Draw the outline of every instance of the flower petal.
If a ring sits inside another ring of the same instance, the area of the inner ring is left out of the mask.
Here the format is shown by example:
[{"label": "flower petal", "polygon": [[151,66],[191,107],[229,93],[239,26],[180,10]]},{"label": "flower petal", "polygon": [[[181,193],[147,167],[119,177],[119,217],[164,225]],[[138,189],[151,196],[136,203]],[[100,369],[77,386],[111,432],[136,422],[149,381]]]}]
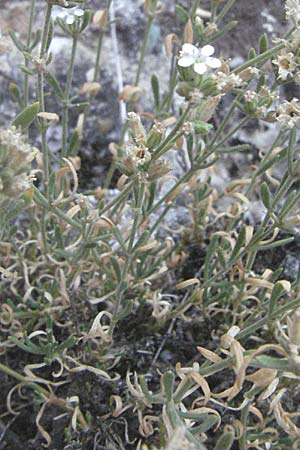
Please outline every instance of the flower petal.
[{"label": "flower petal", "polygon": [[210,57],[208,57],[205,62],[207,66],[209,66],[211,68],[215,69],[221,67],[222,64],[220,60],[216,58]]},{"label": "flower petal", "polygon": [[190,56],[182,56],[178,61],[178,65],[182,67],[189,67],[194,64],[195,60],[195,58]]},{"label": "flower petal", "polygon": [[197,57],[199,54],[199,49],[195,46],[189,43],[184,43],[182,47],[182,54],[189,56]]},{"label": "flower petal", "polygon": [[205,63],[196,63],[195,65],[194,63],[194,68],[193,68],[195,72],[201,75],[205,73],[207,71],[207,67]]},{"label": "flower petal", "polygon": [[75,20],[74,15],[68,15],[66,18],[66,24],[71,25],[73,24]]},{"label": "flower petal", "polygon": [[79,8],[75,10],[74,14],[79,17],[83,16],[84,14],[84,10],[83,10]]},{"label": "flower petal", "polygon": [[206,45],[200,50],[201,56],[205,56],[207,57],[211,56],[214,52],[214,47],[210,45]]}]

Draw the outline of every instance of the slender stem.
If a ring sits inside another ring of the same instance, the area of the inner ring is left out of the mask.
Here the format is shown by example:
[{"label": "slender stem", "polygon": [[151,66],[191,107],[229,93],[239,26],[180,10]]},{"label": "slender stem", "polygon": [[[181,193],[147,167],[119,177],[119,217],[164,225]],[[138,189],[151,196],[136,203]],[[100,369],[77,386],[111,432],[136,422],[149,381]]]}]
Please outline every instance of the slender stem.
[{"label": "slender stem", "polygon": [[254,66],[254,65],[266,62],[269,58],[275,56],[276,52],[277,53],[285,47],[285,43],[281,43],[274,47],[255,57],[247,61],[243,64],[239,66],[231,72],[237,74],[241,72],[249,67]]},{"label": "slender stem", "polygon": [[249,400],[248,402],[244,407],[242,410],[241,415],[241,422],[243,426],[243,431],[242,435],[239,440],[239,450],[245,450],[248,448],[247,443],[247,425],[249,414],[249,407],[251,402]]},{"label": "slender stem", "polygon": [[[100,64],[100,59],[102,47],[104,34],[105,32],[105,28],[100,30],[98,38],[98,42],[97,47],[95,64],[94,69],[93,82],[97,81],[98,73],[100,69],[99,62]],[[107,0],[106,8],[106,12],[108,13],[111,5],[112,0]]]},{"label": "slender stem", "polygon": [[222,21],[221,20],[227,15],[228,11],[232,8],[234,4],[237,0],[229,0],[225,5],[221,11],[217,16],[217,23]]},{"label": "slender stem", "polygon": [[[148,42],[150,32],[151,28],[155,15],[155,11],[149,14],[145,32],[141,51],[138,67],[135,80],[135,85],[136,87],[139,83],[144,60]],[[153,9],[155,10],[156,5]]]},{"label": "slender stem", "polygon": [[144,199],[145,191],[145,185],[144,183],[140,183],[138,187],[137,198],[134,217],[133,226],[132,224],[130,239],[128,246],[128,252],[131,253],[134,245],[134,241],[135,239],[138,226],[139,225],[142,212],[142,207]]},{"label": "slender stem", "polygon": [[191,108],[191,104],[189,104],[179,119],[176,125],[167,137],[157,149],[153,152],[152,161],[156,160],[157,159],[165,153],[168,149],[168,145],[175,137],[187,118]]},{"label": "slender stem", "polygon": [[212,23],[215,23],[217,8],[216,0],[212,0],[211,3],[211,17],[210,19]]},{"label": "slender stem", "polygon": [[123,297],[123,295],[126,289],[126,281],[128,277],[128,272],[132,259],[129,255],[126,259],[121,276],[121,280],[119,281],[115,296],[116,300],[112,319],[110,323],[110,327],[108,333],[110,338],[112,338],[114,331],[116,325],[118,321],[118,316]]},{"label": "slender stem", "polygon": [[281,140],[285,133],[285,131],[281,130],[268,151],[264,157],[263,162],[263,164],[258,167],[252,175],[251,180],[251,182],[248,187],[245,193],[246,197],[248,198],[255,184],[256,180],[258,176],[262,171],[263,167],[267,164],[271,155],[276,147],[280,145]]},{"label": "slender stem", "polygon": [[75,220],[70,217],[60,209],[58,207],[51,205],[48,201],[35,186],[33,187],[34,191],[34,199],[37,204],[38,204],[47,211],[52,211],[72,227],[80,231],[82,230],[82,226],[79,222]]},{"label": "slender stem", "polygon": [[187,182],[192,176],[194,173],[194,171],[193,170],[189,170],[182,178],[180,178],[164,196],[160,198],[157,202],[148,212],[149,216],[151,214],[159,208],[161,204],[163,204],[170,195],[171,194],[183,183]]},{"label": "slender stem", "polygon": [[[99,31],[97,47],[95,63],[94,67],[93,82],[96,82],[100,71],[100,60],[102,47],[103,43],[103,39],[105,32],[105,27]],[[90,109],[90,105],[92,98],[91,94],[88,97],[88,103],[89,103],[84,109],[83,115],[84,117],[83,122],[84,124],[89,114]],[[108,14],[110,6],[111,6],[112,0],[107,0],[106,9],[107,14]]]},{"label": "slender stem", "polygon": [[73,37],[72,48],[68,71],[67,79],[64,96],[64,100],[62,110],[62,147],[61,156],[62,158],[67,156],[67,147],[68,125],[68,121],[69,101],[72,81],[73,75],[75,56],[78,40],[78,35],[74,33]]},{"label": "slender stem", "polygon": [[130,182],[117,197],[116,197],[110,202],[100,211],[99,210],[99,214],[104,214],[106,211],[111,210],[112,207],[118,205],[118,204],[123,202],[126,196],[128,196],[128,195],[132,188],[134,183],[132,182]]},{"label": "slender stem", "polygon": [[[154,4],[152,6],[152,10],[149,15],[144,36],[138,67],[137,71],[134,85],[137,86],[139,82],[145,56],[147,47],[147,45],[152,24],[155,16],[155,12],[157,0],[154,0]],[[122,120],[122,127],[120,135],[119,145],[121,146],[123,143],[125,139],[127,133],[128,127],[128,123],[126,120]],[[131,103],[128,108],[129,112],[133,109],[133,105]],[[120,105],[121,109],[123,104],[121,101]],[[126,111],[126,106],[125,108],[125,113]]]},{"label": "slender stem", "polygon": [[[29,52],[29,49],[31,40],[33,21],[35,5],[35,0],[31,0],[30,14],[29,21],[27,36],[26,48],[26,52]],[[25,108],[28,104],[29,98],[29,77],[28,73],[24,73],[24,104]],[[25,56],[25,67],[28,67],[29,63],[29,58]]]},{"label": "slender stem", "polygon": [[[40,121],[40,126],[42,145],[43,160],[44,170],[44,184],[45,194],[48,199],[49,187],[49,159],[48,148],[46,138],[46,127],[43,120]],[[52,1],[47,1],[47,6],[42,36],[42,40],[39,57],[42,62],[46,60],[46,49],[50,25],[51,21]],[[43,69],[41,69],[38,74],[38,97],[40,105],[40,111],[45,112],[44,86],[44,76]]]},{"label": "slender stem", "polygon": [[217,143],[215,147],[211,150],[212,152],[216,150],[217,150],[217,148],[221,146],[232,136],[247,123],[250,119],[248,116],[246,116],[235,126],[231,128],[231,129],[219,143]]},{"label": "slender stem", "polygon": [[191,16],[192,18],[195,14],[200,5],[200,0],[195,0],[191,9]]},{"label": "slender stem", "polygon": [[169,85],[169,91],[167,96],[161,108],[162,109],[165,102],[166,102],[166,108],[165,112],[167,112],[168,113],[171,108],[174,93],[177,83],[177,68],[175,51],[172,57],[171,70],[171,75]]},{"label": "slender stem", "polygon": [[121,279],[118,284],[116,291],[116,302],[114,310],[113,317],[110,324],[109,335],[111,337],[113,336],[113,332],[118,320],[118,316],[124,293],[126,289],[128,276],[128,272],[134,256],[134,243],[139,224],[141,219],[143,202],[144,202],[145,190],[145,183],[142,182],[137,185],[136,204],[134,211],[134,216],[128,243],[127,250],[126,260],[122,272]]}]

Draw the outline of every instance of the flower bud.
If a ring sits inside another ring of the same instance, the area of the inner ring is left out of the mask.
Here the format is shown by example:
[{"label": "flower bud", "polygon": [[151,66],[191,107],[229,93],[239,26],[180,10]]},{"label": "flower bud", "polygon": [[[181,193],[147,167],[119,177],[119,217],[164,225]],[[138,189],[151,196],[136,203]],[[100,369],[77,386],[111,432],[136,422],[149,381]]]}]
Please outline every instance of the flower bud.
[{"label": "flower bud", "polygon": [[96,11],[93,17],[92,24],[98,26],[100,31],[104,32],[106,27],[107,21],[107,11],[105,8],[104,10],[100,10]]},{"label": "flower bud", "polygon": [[92,96],[93,97],[95,97],[101,88],[101,86],[99,83],[95,82],[85,82],[82,87],[80,91],[80,94],[88,94]]},{"label": "flower bud", "polygon": [[154,161],[150,164],[150,165],[147,171],[148,175],[148,180],[151,181],[157,180],[167,174],[171,169],[171,167],[168,161],[164,159],[159,159]]},{"label": "flower bud", "polygon": [[147,148],[152,149],[159,145],[163,138],[165,134],[166,129],[165,128],[161,123],[157,122],[153,126],[148,134],[147,139]]}]

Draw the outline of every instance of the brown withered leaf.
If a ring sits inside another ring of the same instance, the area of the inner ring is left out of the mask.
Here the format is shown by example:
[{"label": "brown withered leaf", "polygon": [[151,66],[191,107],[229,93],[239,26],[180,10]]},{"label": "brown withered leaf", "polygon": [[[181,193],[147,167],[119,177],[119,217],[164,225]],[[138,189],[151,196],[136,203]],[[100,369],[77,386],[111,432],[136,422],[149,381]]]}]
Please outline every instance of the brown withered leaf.
[{"label": "brown withered leaf", "polygon": [[143,91],[140,87],[136,86],[129,85],[125,85],[123,89],[119,94],[119,99],[124,101],[127,102],[131,101],[135,101],[139,98],[140,98],[143,92]]},{"label": "brown withered leaf", "polygon": [[169,33],[165,38],[164,43],[166,52],[168,57],[171,57],[173,53],[173,48],[174,44],[178,44],[179,40],[177,35],[174,33]]},{"label": "brown withered leaf", "polygon": [[193,39],[194,35],[193,32],[193,28],[191,19],[189,19],[186,24],[184,29],[184,33],[183,38],[184,43],[193,43]]}]

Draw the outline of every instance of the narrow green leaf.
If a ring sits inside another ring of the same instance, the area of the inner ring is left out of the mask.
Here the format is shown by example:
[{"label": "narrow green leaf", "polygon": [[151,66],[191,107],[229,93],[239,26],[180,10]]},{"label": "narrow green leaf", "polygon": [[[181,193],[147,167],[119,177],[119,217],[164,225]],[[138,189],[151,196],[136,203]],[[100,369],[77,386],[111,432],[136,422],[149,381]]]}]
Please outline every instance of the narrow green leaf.
[{"label": "narrow green leaf", "polygon": [[82,33],[86,28],[89,24],[91,16],[91,10],[87,9],[84,11],[84,15],[82,20],[82,24],[80,29],[80,33]]},{"label": "narrow green leaf", "polygon": [[248,151],[250,147],[250,145],[248,144],[239,144],[241,145],[237,145],[228,147],[221,147],[216,149],[216,153],[224,153],[241,152]]},{"label": "narrow green leaf", "polygon": [[172,401],[173,393],[174,389],[175,377],[174,373],[171,371],[169,370],[163,374],[162,379],[162,383],[163,387],[166,397],[167,402],[171,402]]},{"label": "narrow green leaf", "polygon": [[131,312],[133,307],[133,303],[131,300],[127,300],[125,305],[123,305],[123,307],[119,314],[116,315],[116,321],[118,321],[118,322],[125,319]]},{"label": "narrow green leaf", "polygon": [[117,258],[113,257],[111,257],[110,260],[118,282],[119,281],[120,281],[122,276],[121,275],[121,269],[118,261]]},{"label": "narrow green leaf", "polygon": [[20,68],[22,72],[28,75],[32,76],[36,73],[34,71],[23,65],[21,65]]},{"label": "narrow green leaf", "polygon": [[246,227],[244,226],[242,226],[239,233],[237,240],[230,257],[230,261],[228,262],[232,263],[234,261],[241,249],[244,244],[246,235]]},{"label": "narrow green leaf", "polygon": [[22,108],[24,107],[24,106],[20,91],[18,87],[15,83],[11,82],[10,84],[9,82],[9,92],[14,101]]},{"label": "narrow green leaf", "polygon": [[298,194],[296,189],[291,192],[290,193],[285,200],[283,207],[278,217],[279,220],[283,220],[283,219],[290,211],[300,199],[300,192],[298,192]]},{"label": "narrow green leaf", "polygon": [[217,23],[220,23],[227,14],[237,0],[228,0],[225,4],[223,8],[220,12],[217,17]]},{"label": "narrow green leaf", "polygon": [[147,211],[150,211],[154,203],[156,191],[157,184],[156,181],[154,181],[150,183],[149,190],[149,196],[147,206]]},{"label": "narrow green leaf", "polygon": [[204,265],[204,280],[206,281],[208,278],[212,268],[211,259],[216,249],[216,248],[218,241],[218,236],[215,235],[212,237],[207,250]]},{"label": "narrow green leaf", "polygon": [[54,227],[54,232],[55,240],[58,246],[62,249],[64,248],[64,240],[62,232],[60,226],[56,224]]},{"label": "narrow green leaf", "polygon": [[286,358],[278,358],[272,357],[265,355],[260,355],[255,358],[251,364],[255,367],[264,368],[268,368],[280,370],[286,370],[290,368],[289,360]]},{"label": "narrow green leaf", "polygon": [[64,99],[64,95],[63,90],[62,90],[58,81],[54,75],[49,72],[45,72],[45,75],[44,75],[47,82],[52,88],[57,96],[62,100]]},{"label": "narrow green leaf", "polygon": [[153,399],[153,397],[149,390],[147,382],[144,375],[141,375],[140,378],[140,385],[143,392],[147,400],[151,403]]},{"label": "narrow green leaf", "polygon": [[184,8],[179,5],[176,5],[175,10],[177,15],[181,18],[183,22],[185,22],[189,20],[189,15],[184,9]]},{"label": "narrow green leaf", "polygon": [[145,244],[146,244],[150,237],[150,233],[149,230],[145,230],[141,235],[137,242],[136,243],[133,248],[133,251],[137,250],[139,247]]},{"label": "narrow green leaf", "polygon": [[269,188],[266,182],[263,182],[261,186],[260,192],[262,201],[265,207],[269,210],[271,209],[271,194],[269,190]]},{"label": "narrow green leaf", "polygon": [[294,170],[295,172],[294,166],[294,162],[293,164],[295,150],[296,136],[296,128],[294,127],[290,132],[288,148],[288,167],[289,175],[292,176],[294,175]]},{"label": "narrow green leaf", "polygon": [[[203,415],[208,417],[206,419],[202,424],[192,427],[189,431],[193,434],[200,435],[198,434],[204,433],[216,425],[216,424],[219,420],[217,416],[211,414],[209,415]],[[191,417],[192,420],[198,420],[195,418]]]},{"label": "narrow green leaf", "polygon": [[266,79],[264,74],[262,74],[259,78],[257,84],[257,85],[256,91],[258,92],[264,85],[265,87],[266,81]]},{"label": "narrow green leaf", "polygon": [[230,450],[233,444],[234,440],[234,433],[229,431],[222,434],[222,435],[218,440],[214,448],[214,450]]},{"label": "narrow green leaf", "polygon": [[268,50],[268,37],[266,33],[265,33],[261,35],[259,42],[259,53],[261,54]]},{"label": "narrow green leaf", "polygon": [[250,60],[256,57],[256,55],[257,57],[256,52],[254,48],[250,48],[249,52],[248,53],[248,59]]},{"label": "narrow green leaf", "polygon": [[16,35],[17,34],[13,31],[9,31],[9,34],[15,45],[22,53],[25,49],[25,47]]},{"label": "narrow green leaf", "polygon": [[56,197],[56,173],[54,171],[50,174],[49,183],[49,196],[52,200],[53,199]]},{"label": "narrow green leaf", "polygon": [[123,251],[127,253],[127,250],[125,242],[121,233],[118,227],[113,227],[112,231],[117,240],[121,247]]},{"label": "narrow green leaf", "polygon": [[227,263],[225,254],[222,248],[219,246],[216,251],[217,253],[218,258],[218,262],[220,263],[224,270],[225,269],[227,268]]},{"label": "narrow green leaf", "polygon": [[33,39],[28,49],[27,50],[28,52],[32,52],[33,49],[39,44],[41,37],[41,31],[39,28],[33,35]]},{"label": "narrow green leaf", "polygon": [[279,281],[277,281],[274,286],[272,290],[271,295],[269,302],[268,314],[271,319],[271,317],[275,309],[277,302],[281,296],[282,294],[286,292],[281,282]]},{"label": "narrow green leaf", "polygon": [[151,78],[151,84],[154,98],[155,102],[155,106],[158,110],[160,106],[160,93],[159,82],[158,78],[154,73]]},{"label": "narrow green leaf", "polygon": [[294,241],[295,238],[294,237],[290,237],[284,239],[272,242],[268,244],[264,244],[256,246],[255,245],[255,250],[257,250],[262,251],[272,249],[281,246],[286,245]]},{"label": "narrow green leaf", "polygon": [[54,28],[53,24],[53,20],[50,20],[49,25],[49,30],[48,34],[47,39],[45,50],[46,54],[47,53],[50,47],[53,35]]},{"label": "narrow green leaf", "polygon": [[22,127],[20,128],[24,129],[28,128],[31,123],[33,122],[36,117],[39,110],[40,105],[38,101],[26,107],[15,119],[12,124],[13,125],[17,127]]}]

